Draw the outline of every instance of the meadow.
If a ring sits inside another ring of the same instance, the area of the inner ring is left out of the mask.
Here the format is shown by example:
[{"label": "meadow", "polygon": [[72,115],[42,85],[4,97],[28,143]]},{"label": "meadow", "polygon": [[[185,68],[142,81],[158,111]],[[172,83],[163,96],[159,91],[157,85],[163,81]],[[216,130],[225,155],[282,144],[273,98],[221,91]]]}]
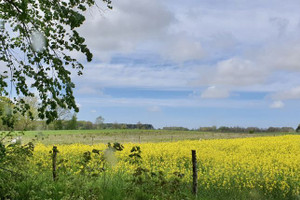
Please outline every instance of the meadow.
[{"label": "meadow", "polygon": [[249,137],[272,136],[276,136],[280,135],[293,134],[293,133],[276,132],[272,133],[230,133],[212,132],[190,131],[162,130],[151,130],[129,129],[103,129],[99,130],[60,130],[38,131],[28,131],[24,132],[22,138],[24,143],[34,140],[47,145],[56,144],[71,144],[75,143],[88,144],[92,144],[113,142],[128,143],[136,143],[159,142],[171,142],[185,140],[191,140],[214,139],[223,139],[242,138]]},{"label": "meadow", "polygon": [[[64,144],[56,145],[58,150],[57,157],[57,180],[53,180],[52,175],[53,164],[52,160],[53,146],[37,142],[31,156],[28,156],[26,162],[18,168],[9,168],[27,178],[19,179],[12,174],[0,170],[1,175],[13,180],[0,190],[0,194],[6,191],[11,199],[300,199],[300,135],[269,136],[259,137],[227,139],[215,139],[211,136],[210,140],[198,139],[198,133],[194,140],[185,140],[169,142],[149,142],[116,144]],[[198,196],[194,196],[191,192],[192,188],[192,171],[191,152],[192,148],[197,151],[198,169]],[[156,131],[145,131],[145,135]],[[135,135],[139,136],[141,132],[137,131]],[[118,134],[112,130],[111,134]],[[54,133],[48,133],[49,137]],[[78,131],[78,135],[83,134]]]}]

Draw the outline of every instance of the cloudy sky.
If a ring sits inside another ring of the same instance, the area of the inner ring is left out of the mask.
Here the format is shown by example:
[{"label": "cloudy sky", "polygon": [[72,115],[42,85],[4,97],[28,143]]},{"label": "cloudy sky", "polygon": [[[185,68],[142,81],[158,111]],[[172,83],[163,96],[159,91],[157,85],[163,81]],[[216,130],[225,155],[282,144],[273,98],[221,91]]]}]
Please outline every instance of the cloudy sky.
[{"label": "cloudy sky", "polygon": [[113,0],[113,10],[101,9],[93,9],[86,12],[87,21],[80,29],[94,55],[94,60],[90,63],[85,63],[84,76],[74,78],[77,87],[75,93],[80,109],[78,119],[94,121],[99,114],[105,118],[105,122],[134,123],[151,123],[157,128],[165,126],[182,126],[190,128],[197,128],[201,126],[256,126],[260,127],[279,126],[289,126],[296,127],[300,122],[300,6],[299,0],[251,0],[192,0],[188,1],[170,0]]}]

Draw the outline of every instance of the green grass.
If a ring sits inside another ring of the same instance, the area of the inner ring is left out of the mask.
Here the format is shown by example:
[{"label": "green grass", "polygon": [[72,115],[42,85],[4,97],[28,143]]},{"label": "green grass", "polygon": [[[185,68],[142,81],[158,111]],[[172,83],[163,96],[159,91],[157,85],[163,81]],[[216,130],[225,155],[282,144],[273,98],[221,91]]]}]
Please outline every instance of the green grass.
[{"label": "green grass", "polygon": [[183,140],[191,140],[214,139],[225,139],[247,137],[272,136],[283,135],[292,133],[256,133],[252,134],[246,133],[217,133],[211,132],[189,131],[160,130],[149,130],[127,129],[105,129],[101,130],[66,130],[34,131],[30,131],[24,132],[22,139],[24,143],[34,140],[44,144],[50,145],[55,144],[66,144],[79,143],[86,144],[105,143],[112,142],[131,143],[162,142],[167,142]]},{"label": "green grass", "polygon": [[[122,174],[116,175],[112,175],[104,173],[97,177],[93,177],[80,174],[76,176],[72,176],[61,174],[60,175],[57,181],[53,181],[50,170],[42,174],[27,173],[23,174],[23,178],[14,177],[0,171],[0,198],[5,199],[17,200],[22,199],[30,199],[34,200],[49,199],[57,200],[66,199],[71,200],[75,199],[90,200],[151,200],[149,199],[158,200],[226,200],[230,199],[251,200],[291,199],[278,196],[265,196],[262,191],[255,189],[252,190],[238,191],[234,189],[230,190],[213,189],[209,190],[205,188],[198,187],[198,195],[196,198],[192,193],[192,183],[178,181],[156,182],[152,180],[145,180],[141,183],[136,183],[132,181],[132,177]],[[10,181],[5,183],[8,177]]]}]

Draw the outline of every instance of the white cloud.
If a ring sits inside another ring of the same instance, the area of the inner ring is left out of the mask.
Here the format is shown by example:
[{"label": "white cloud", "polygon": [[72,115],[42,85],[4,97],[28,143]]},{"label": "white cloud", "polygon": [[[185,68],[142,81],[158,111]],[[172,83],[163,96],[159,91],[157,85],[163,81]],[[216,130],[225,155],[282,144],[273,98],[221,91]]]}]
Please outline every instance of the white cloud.
[{"label": "white cloud", "polygon": [[283,100],[294,99],[300,99],[300,86],[296,86],[298,87],[295,87],[291,89],[283,91],[276,92],[276,93],[272,95],[272,98],[275,99]]},{"label": "white cloud", "polygon": [[261,83],[265,80],[266,76],[266,70],[260,66],[257,66],[256,64],[249,60],[245,60],[237,58],[234,58],[222,61],[217,64],[216,72],[212,80],[211,79],[211,83],[215,84],[226,85],[238,86],[245,85],[253,85]]},{"label": "white cloud", "polygon": [[229,93],[228,90],[227,90],[223,88],[219,88],[215,86],[211,86],[209,87],[201,94],[201,98],[225,98],[229,97]]},{"label": "white cloud", "polygon": [[191,81],[198,79],[197,71],[197,67],[158,67],[136,66],[128,66],[121,64],[88,64],[85,69],[84,75],[81,77],[75,77],[78,86],[81,85],[88,84],[91,88],[86,90],[94,90],[98,87],[104,88],[105,87],[125,87],[148,88],[166,89],[169,88],[186,88],[190,87]]},{"label": "white cloud", "polygon": [[267,45],[266,45],[264,49],[259,51],[258,52],[258,59],[257,59],[262,65],[267,66],[273,69],[274,70],[287,70],[300,71],[300,56],[299,58],[300,50],[300,38],[298,39],[290,39],[272,43],[273,44]]},{"label": "white cloud", "polygon": [[150,112],[161,112],[161,108],[158,106],[154,106],[156,105],[149,107],[148,110]]},{"label": "white cloud", "polygon": [[80,94],[84,95],[95,94],[103,94],[101,90],[96,90],[98,89],[93,88],[93,86],[84,86],[80,87],[80,85],[77,90],[77,93]]},{"label": "white cloud", "polygon": [[170,39],[166,40],[160,48],[162,50],[160,50],[164,57],[173,61],[180,62],[182,62],[188,60],[198,60],[203,58],[205,54],[205,53],[200,42],[200,41],[195,40],[183,35],[184,33],[182,33]]},{"label": "white cloud", "polygon": [[181,62],[191,60],[198,60],[203,58],[205,54],[199,38],[189,34],[188,30],[174,31],[174,27],[179,27],[182,22],[179,21],[175,11],[171,9],[169,5],[165,4],[158,0],[126,0],[114,2],[114,9],[111,11],[107,11],[101,14],[94,8],[92,14],[86,14],[86,23],[81,27],[79,31],[86,39],[88,45],[94,53],[94,59],[105,61],[109,61],[114,55],[118,54],[127,55],[136,51],[144,50],[158,54],[163,58],[176,62]]},{"label": "white cloud", "polygon": [[278,30],[278,36],[282,36],[286,33],[287,27],[289,23],[289,20],[285,19],[286,18],[275,17],[271,17],[270,20],[271,23],[275,25]]},{"label": "white cloud", "polygon": [[108,107],[149,107],[147,108],[154,107],[173,107],[177,108],[182,107],[180,108],[188,107],[186,108],[197,107],[203,107],[207,108],[211,107],[220,108],[242,108],[246,107],[248,108],[252,107],[259,108],[257,107],[266,108],[266,103],[262,100],[240,100],[224,99],[221,101],[218,99],[203,99],[199,100],[198,98],[189,98],[171,99],[173,100],[167,99],[145,98],[78,98],[78,100],[82,105]]},{"label": "white cloud", "polygon": [[173,15],[160,1],[156,0],[151,1],[145,0],[126,0],[124,1],[120,1],[114,2],[114,7],[112,11],[107,11],[101,15],[94,8],[94,11],[91,15],[87,14],[87,20],[80,30],[80,31],[87,39],[88,46],[91,47],[97,58],[109,58],[114,53],[129,53],[135,50],[138,46],[143,45],[144,42],[151,40],[160,40],[166,33],[168,26],[175,20]]},{"label": "white cloud", "polygon": [[283,108],[285,104],[281,101],[274,101],[270,106],[270,108],[279,109],[279,108]]},{"label": "white cloud", "polygon": [[233,53],[234,50],[236,50],[238,43],[237,39],[231,32],[227,32],[219,31],[221,32],[214,33],[213,32],[207,41],[208,44],[209,42],[209,46],[207,46],[206,45],[205,50],[210,52],[211,56],[215,56],[220,54]]}]

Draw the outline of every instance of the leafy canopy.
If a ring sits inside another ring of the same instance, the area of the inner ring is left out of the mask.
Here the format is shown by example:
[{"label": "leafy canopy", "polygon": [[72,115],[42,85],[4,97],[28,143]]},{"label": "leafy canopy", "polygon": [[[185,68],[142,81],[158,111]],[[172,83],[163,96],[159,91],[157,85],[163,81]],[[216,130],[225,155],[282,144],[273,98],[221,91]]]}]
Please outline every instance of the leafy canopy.
[{"label": "leafy canopy", "polygon": [[[83,65],[72,56],[73,51],[82,52],[85,56],[87,61],[90,62],[93,56],[85,43],[85,39],[75,30],[82,25],[85,20],[84,13],[88,8],[96,4],[96,0],[1,0],[0,7],[0,65],[1,69],[0,80],[0,96],[9,96],[14,89],[15,96],[38,96],[40,100],[38,110],[38,114],[41,119],[46,119],[48,123],[54,120],[57,116],[57,107],[78,110],[73,93],[74,84],[71,79],[71,71],[76,71],[78,75],[82,75]],[[14,112],[19,112],[24,113],[31,107],[21,98],[14,98]],[[110,0],[103,0],[108,8],[112,9]],[[2,68],[4,62],[5,69]]]}]

